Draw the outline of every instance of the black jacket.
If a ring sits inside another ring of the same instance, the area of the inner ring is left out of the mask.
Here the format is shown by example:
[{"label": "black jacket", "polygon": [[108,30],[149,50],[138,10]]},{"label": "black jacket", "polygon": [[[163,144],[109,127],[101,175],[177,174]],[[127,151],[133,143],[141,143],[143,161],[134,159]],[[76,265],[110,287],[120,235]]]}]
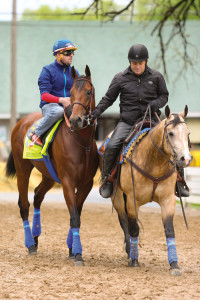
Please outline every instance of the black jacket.
[{"label": "black jacket", "polygon": [[157,110],[158,115],[162,114],[159,109],[163,107],[167,103],[168,99],[168,92],[165,81],[161,73],[146,66],[145,72],[139,76],[133,73],[130,67],[123,71],[117,74],[113,79],[105,95],[96,107],[93,112],[97,117],[105,111],[108,107],[112,105],[117,98],[120,93],[120,120],[132,125],[139,119],[143,116],[147,108],[147,102],[150,102],[154,100],[158,109]]}]

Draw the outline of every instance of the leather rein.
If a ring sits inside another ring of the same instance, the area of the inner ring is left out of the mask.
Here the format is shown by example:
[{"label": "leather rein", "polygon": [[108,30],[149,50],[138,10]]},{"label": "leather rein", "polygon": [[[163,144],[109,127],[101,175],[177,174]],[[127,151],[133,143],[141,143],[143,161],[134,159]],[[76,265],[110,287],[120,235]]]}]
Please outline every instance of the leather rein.
[{"label": "leather rein", "polygon": [[[93,134],[95,131],[95,122],[88,122],[88,120],[89,119],[85,118],[87,122],[86,126],[78,130],[72,130],[68,119],[64,111],[64,115],[67,126],[69,128],[69,132],[71,133],[74,138],[75,142],[82,148],[85,150],[86,158],[86,162],[85,173],[83,181],[84,183],[87,175],[89,162],[89,157],[91,148],[93,141]],[[77,81],[84,81],[88,82],[91,86],[92,88],[90,96],[90,102],[88,106],[85,105],[79,101],[75,101],[72,105],[72,109],[75,104],[77,105],[81,105],[86,111],[87,116],[89,112],[89,114],[91,114],[92,104],[92,102],[95,96],[95,91],[94,87],[92,83],[89,79],[85,78],[79,78],[75,80]],[[88,138],[83,138],[82,134],[81,136],[81,131],[83,130],[87,130],[87,127],[89,126],[87,137]],[[88,145],[83,147],[82,142],[86,142],[84,141],[89,141]],[[72,133],[74,133],[78,134],[79,138],[78,141]]]},{"label": "leather rein", "polygon": [[[173,120],[167,123],[165,122],[163,135],[162,140],[162,145],[163,147],[164,139],[165,134],[166,136],[166,140],[168,141],[171,148],[174,154],[173,158],[175,159],[173,161],[169,159],[165,153],[153,142],[152,136],[152,132],[150,132],[150,135],[151,141],[153,145],[167,160],[173,167],[168,173],[164,175],[159,177],[155,177],[149,174],[138,166],[138,165],[129,158],[127,158],[127,160],[130,164],[132,166],[144,176],[148,178],[153,181],[153,189],[151,199],[151,201],[153,201],[155,193],[155,191],[157,187],[159,182],[164,180],[171,176],[175,171],[176,167],[175,166],[175,160],[176,154],[171,144],[166,131],[166,127],[172,124],[173,124]],[[186,123],[183,121],[181,121],[177,124],[184,123]]]}]

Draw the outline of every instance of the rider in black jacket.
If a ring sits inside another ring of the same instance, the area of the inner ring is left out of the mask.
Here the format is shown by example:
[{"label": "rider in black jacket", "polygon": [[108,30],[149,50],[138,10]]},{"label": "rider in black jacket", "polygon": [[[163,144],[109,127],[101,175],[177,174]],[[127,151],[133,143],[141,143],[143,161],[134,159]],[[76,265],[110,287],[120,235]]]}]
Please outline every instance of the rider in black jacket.
[{"label": "rider in black jacket", "polygon": [[129,49],[128,58],[130,65],[127,69],[115,75],[105,95],[101,100],[92,113],[93,118],[95,119],[101,115],[108,107],[112,105],[120,94],[120,120],[112,135],[104,153],[104,157],[102,175],[102,185],[100,188],[100,194],[105,198],[112,196],[112,184],[108,179],[109,175],[111,172],[115,163],[116,158],[119,153],[122,146],[123,142],[138,119],[144,116],[148,103],[151,106],[152,118],[155,122],[159,122],[154,113],[155,111],[159,117],[161,113],[159,109],[163,107],[168,102],[168,92],[165,81],[161,73],[148,67],[147,62],[149,57],[147,48],[144,45],[136,44]]}]

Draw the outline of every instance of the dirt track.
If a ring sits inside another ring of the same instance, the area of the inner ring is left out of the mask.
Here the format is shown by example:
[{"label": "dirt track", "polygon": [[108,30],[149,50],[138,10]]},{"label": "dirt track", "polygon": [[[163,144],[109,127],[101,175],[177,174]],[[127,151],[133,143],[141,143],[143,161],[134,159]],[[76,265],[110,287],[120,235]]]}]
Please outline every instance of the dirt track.
[{"label": "dirt track", "polygon": [[[143,248],[139,248],[141,269],[127,268],[127,262],[122,259],[122,250],[123,236],[118,221],[116,213],[112,213],[111,205],[103,204],[85,204],[82,215],[81,237],[83,249],[83,255],[85,262],[85,267],[73,267],[73,261],[67,260],[67,249],[65,241],[69,224],[69,216],[65,204],[60,204],[44,203],[41,210],[42,220],[42,234],[39,240],[39,247],[37,257],[28,256],[24,243],[24,237],[22,223],[17,204],[2,202],[0,206],[1,231],[0,238],[0,299],[126,299],[179,299],[200,299],[200,211],[186,210],[190,231],[186,230],[181,212],[177,211],[175,218],[176,241],[180,267],[182,271],[182,277],[171,277],[168,270],[167,252],[163,228],[159,209],[145,208],[141,209],[140,218],[144,227],[144,231],[141,230],[141,243]],[[31,204],[29,221],[32,223],[33,208]]]}]

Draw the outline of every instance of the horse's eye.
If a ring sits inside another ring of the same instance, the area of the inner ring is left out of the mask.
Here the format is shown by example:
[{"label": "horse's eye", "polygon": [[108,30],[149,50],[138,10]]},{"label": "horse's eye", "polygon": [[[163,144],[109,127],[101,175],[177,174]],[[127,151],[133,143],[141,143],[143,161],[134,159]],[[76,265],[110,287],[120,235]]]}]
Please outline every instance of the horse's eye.
[{"label": "horse's eye", "polygon": [[172,136],[170,137],[174,136],[173,132],[169,132],[169,136]]},{"label": "horse's eye", "polygon": [[86,94],[87,92],[87,95],[91,95],[91,90],[87,90]]}]

